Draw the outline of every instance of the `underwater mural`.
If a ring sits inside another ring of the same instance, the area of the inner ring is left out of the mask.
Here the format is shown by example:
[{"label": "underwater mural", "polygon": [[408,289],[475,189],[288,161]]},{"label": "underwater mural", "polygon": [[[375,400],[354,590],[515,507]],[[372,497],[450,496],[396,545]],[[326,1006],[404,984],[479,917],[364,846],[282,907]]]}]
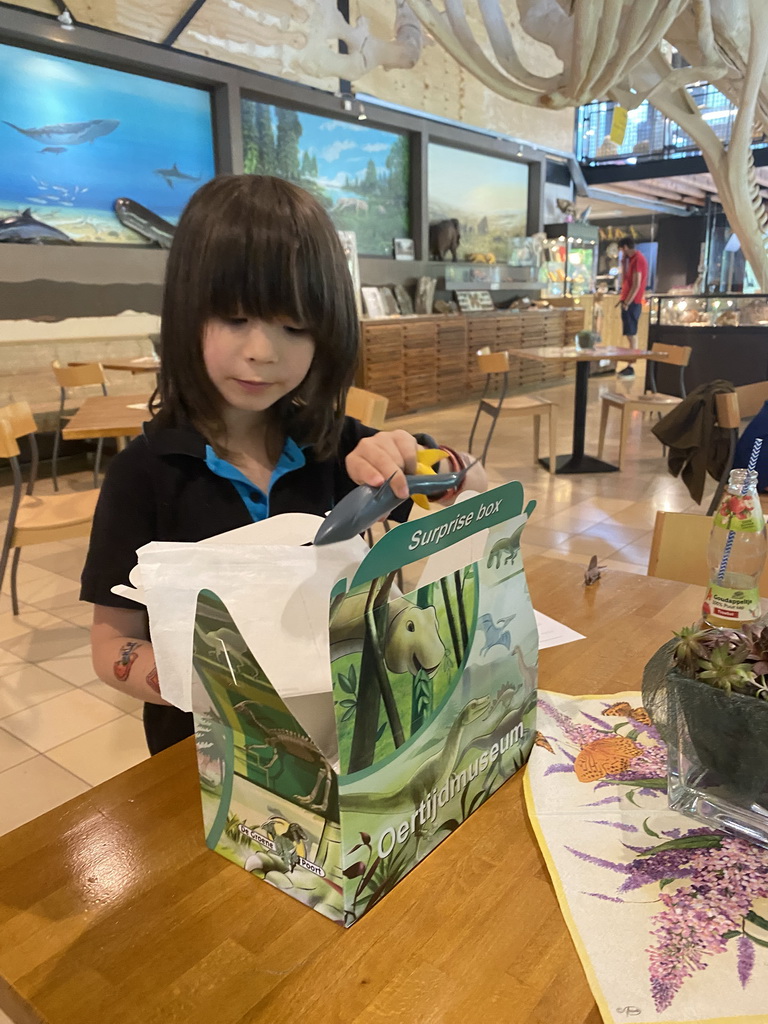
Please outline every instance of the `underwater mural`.
[{"label": "underwater mural", "polygon": [[409,145],[407,136],[345,121],[293,111],[244,98],[242,105],[244,168],[247,173],[273,174],[291,181],[312,193],[324,205],[338,231],[355,231],[359,255],[391,256],[394,237],[410,237],[408,198],[409,176]]},{"label": "underwater mural", "polygon": [[[158,224],[174,226],[193,191],[215,173],[210,94],[205,90],[182,86],[72,60],[0,44],[0,143],[4,159],[0,171],[0,242],[164,244]],[[128,196],[143,217],[117,217],[115,201]],[[150,222],[150,231],[137,230]]]}]

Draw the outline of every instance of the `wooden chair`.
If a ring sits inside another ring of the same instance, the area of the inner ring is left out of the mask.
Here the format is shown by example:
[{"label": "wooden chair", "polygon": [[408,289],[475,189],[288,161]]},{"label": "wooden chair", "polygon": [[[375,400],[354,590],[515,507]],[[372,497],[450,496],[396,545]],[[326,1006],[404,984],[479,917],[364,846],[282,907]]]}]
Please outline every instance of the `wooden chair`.
[{"label": "wooden chair", "polygon": [[[19,402],[0,408],[0,458],[9,459],[13,477],[13,492],[7,526],[0,554],[0,588],[3,582],[11,549],[14,549],[11,570],[11,594],[13,615],[19,615],[17,584],[17,574],[21,548],[30,545],[85,536],[89,534],[98,494],[97,489],[71,494],[59,494],[42,497],[32,496],[39,462],[35,422],[27,402]],[[18,438],[27,437],[30,446],[31,463],[26,493],[22,496],[23,483],[19,460]]]},{"label": "wooden chair", "polygon": [[[479,369],[487,375],[484,391],[479,403],[468,441],[468,452],[471,453],[476,431],[481,414],[486,412],[491,421],[480,461],[484,466],[493,434],[499,417],[533,417],[534,445],[534,462],[538,464],[540,445],[540,423],[542,415],[548,417],[549,443],[549,472],[554,475],[556,463],[557,405],[549,400],[537,395],[518,395],[507,397],[509,370],[509,353],[505,351],[492,353],[489,348],[478,350],[477,361]],[[496,375],[503,377],[499,397],[495,402],[486,398]]]},{"label": "wooden chair", "polygon": [[[54,438],[51,473],[54,490],[59,491],[58,483],[57,464],[63,428],[65,421],[64,410],[71,389],[99,385],[104,395],[109,394],[103,369],[100,363],[94,363],[63,366],[55,359],[50,363],[60,389],[60,400],[57,429]],[[93,471],[94,487],[98,487],[98,477],[103,447],[104,439],[98,438]]]},{"label": "wooden chair", "polygon": [[[707,559],[707,550],[712,524],[711,516],[698,513],[686,513],[657,511],[648,566],[648,575],[706,587],[709,580],[709,569]],[[768,563],[761,576],[760,593],[768,594]]]},{"label": "wooden chair", "polygon": [[[684,381],[684,371],[690,359],[691,348],[686,346],[669,346],[655,342],[647,359],[650,364],[649,373],[652,390],[640,396],[634,396],[608,391],[601,393],[601,413],[598,450],[598,458],[602,459],[609,411],[612,407],[619,409],[621,414],[618,465],[621,469],[631,415],[633,411],[667,413],[686,396]],[[655,363],[662,363],[679,366],[679,383],[682,398],[656,392]]]},{"label": "wooden chair", "polygon": [[356,419],[366,426],[376,429],[383,429],[389,401],[387,397],[356,387],[350,387],[348,391],[345,406],[345,414]]}]

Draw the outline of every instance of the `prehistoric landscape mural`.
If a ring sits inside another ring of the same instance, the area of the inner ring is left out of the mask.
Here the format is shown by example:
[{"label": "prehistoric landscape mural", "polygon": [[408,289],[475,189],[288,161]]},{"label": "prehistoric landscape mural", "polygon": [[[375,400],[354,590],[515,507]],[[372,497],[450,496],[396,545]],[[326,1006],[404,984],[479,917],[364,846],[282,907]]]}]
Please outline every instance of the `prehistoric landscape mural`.
[{"label": "prehistoric landscape mural", "polygon": [[394,237],[410,237],[408,201],[409,152],[407,136],[384,131],[365,125],[303,113],[244,99],[242,105],[244,168],[249,173],[274,174],[292,181],[314,194],[328,211],[337,229],[356,232],[359,254],[391,256]]},{"label": "prehistoric landscape mural", "polygon": [[497,260],[506,262],[510,254],[510,238],[525,235],[527,223],[528,165],[430,143],[428,154],[428,199],[430,224],[452,218],[458,219],[461,238],[460,253],[492,253]]},{"label": "prehistoric landscape mural", "polygon": [[[212,134],[210,97],[209,92],[0,44],[0,138],[3,161],[0,170],[0,241],[162,244],[170,226],[174,225],[192,192],[215,173]],[[132,205],[121,209],[122,219],[118,219],[114,207],[117,198],[128,198]]]}]

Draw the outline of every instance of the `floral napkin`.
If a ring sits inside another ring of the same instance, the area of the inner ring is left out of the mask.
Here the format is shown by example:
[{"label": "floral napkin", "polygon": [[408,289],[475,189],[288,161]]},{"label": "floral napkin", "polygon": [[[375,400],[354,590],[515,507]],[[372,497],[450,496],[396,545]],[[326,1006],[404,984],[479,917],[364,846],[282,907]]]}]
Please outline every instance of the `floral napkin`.
[{"label": "floral napkin", "polygon": [[666,750],[641,704],[640,693],[575,698],[540,690],[537,739],[525,778],[526,805],[566,919],[605,1024],[675,1022],[718,1024],[766,1024],[768,1020],[768,850],[712,830],[668,808],[666,794]]}]

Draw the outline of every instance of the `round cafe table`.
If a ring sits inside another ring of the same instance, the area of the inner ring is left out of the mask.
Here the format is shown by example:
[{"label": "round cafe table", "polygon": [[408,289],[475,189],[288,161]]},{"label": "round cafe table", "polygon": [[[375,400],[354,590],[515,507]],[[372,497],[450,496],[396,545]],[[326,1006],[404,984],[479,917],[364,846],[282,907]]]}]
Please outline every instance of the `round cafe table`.
[{"label": "round cafe table", "polygon": [[[557,456],[555,473],[559,475],[608,472],[618,471],[619,467],[586,454],[584,449],[590,363],[602,361],[616,362],[620,361],[633,362],[648,356],[646,349],[612,348],[579,349],[575,346],[547,346],[513,350],[509,354],[519,358],[544,361],[576,362],[574,405],[572,453],[565,455]],[[540,459],[541,464],[549,470],[548,460]]]}]

